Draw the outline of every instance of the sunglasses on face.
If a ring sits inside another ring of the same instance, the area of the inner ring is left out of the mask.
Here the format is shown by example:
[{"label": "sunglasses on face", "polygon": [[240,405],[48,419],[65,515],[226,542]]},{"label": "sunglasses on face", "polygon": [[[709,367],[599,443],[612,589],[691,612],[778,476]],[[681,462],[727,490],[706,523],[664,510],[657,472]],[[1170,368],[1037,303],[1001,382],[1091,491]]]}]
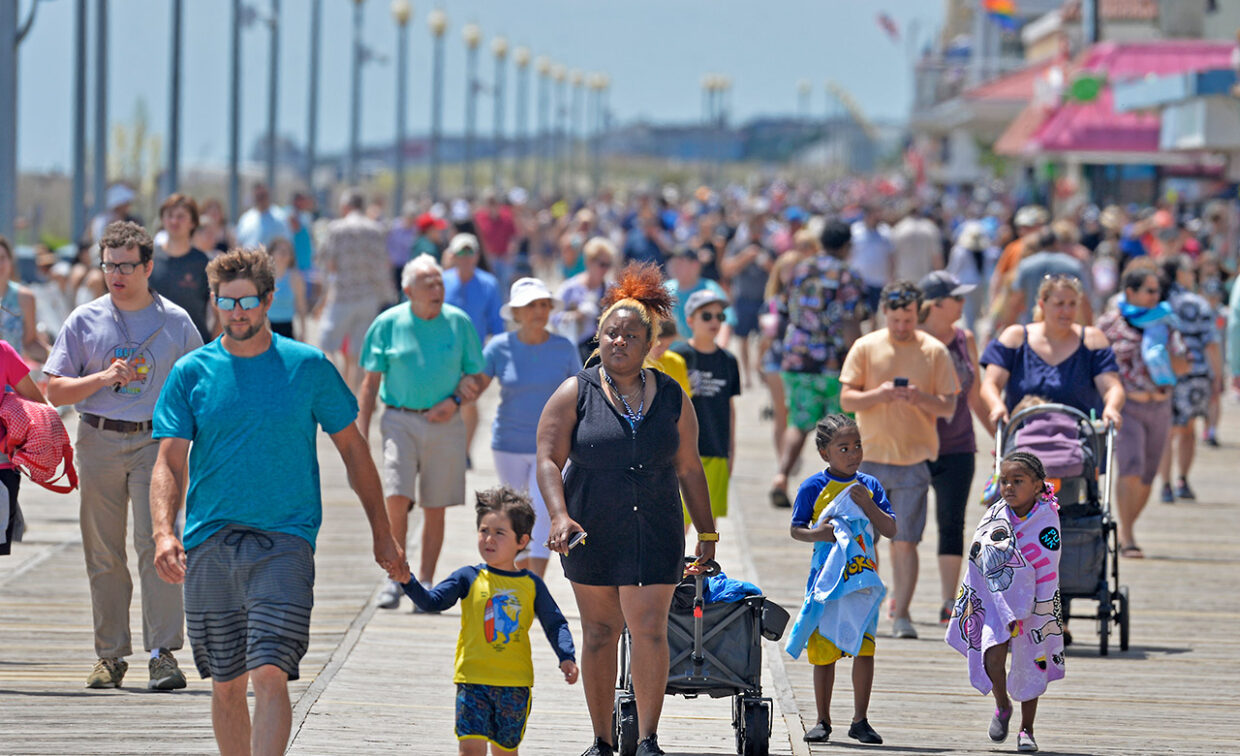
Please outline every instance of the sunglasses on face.
[{"label": "sunglasses on face", "polygon": [[720,322],[724,321],[725,317],[723,312],[697,312],[696,317],[707,323],[712,322],[712,320],[716,320]]},{"label": "sunglasses on face", "polygon": [[917,301],[916,295],[908,292],[892,292],[887,294],[885,299],[888,309],[901,309]]},{"label": "sunglasses on face", "polygon": [[222,311],[233,311],[238,305],[243,310],[251,310],[260,306],[262,301],[261,296],[254,295],[237,298],[218,296],[215,299],[216,306]]},{"label": "sunglasses on face", "polygon": [[119,272],[123,275],[131,275],[135,270],[144,264],[140,262],[123,262],[119,263],[109,262],[101,262],[100,267],[105,274],[110,274],[115,272]]}]

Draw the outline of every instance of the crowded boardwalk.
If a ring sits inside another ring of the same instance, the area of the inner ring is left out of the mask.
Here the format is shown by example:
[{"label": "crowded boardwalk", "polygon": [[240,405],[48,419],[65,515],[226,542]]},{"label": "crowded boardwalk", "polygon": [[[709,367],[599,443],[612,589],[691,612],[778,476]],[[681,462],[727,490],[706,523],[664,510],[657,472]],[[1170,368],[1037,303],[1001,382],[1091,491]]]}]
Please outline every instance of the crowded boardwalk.
[{"label": "crowded boardwalk", "polygon": [[[1240,646],[1232,624],[1240,620],[1240,598],[1231,582],[1240,564],[1232,535],[1240,529],[1240,512],[1231,483],[1240,426],[1229,405],[1219,431],[1223,447],[1203,449],[1195,473],[1198,503],[1154,504],[1137,528],[1147,559],[1122,561],[1121,580],[1132,594],[1132,647],[1101,658],[1089,622],[1075,621],[1066,677],[1042,700],[1040,743],[1044,752],[1064,754],[1227,754],[1239,700],[1232,684],[1240,672]],[[81,672],[92,663],[90,607],[82,567],[76,496],[54,496],[31,486],[23,496],[30,533],[0,565],[0,752],[7,754],[205,754],[213,752],[209,683],[191,674],[188,689],[170,694],[144,691],[140,672],[131,688],[82,690]],[[456,610],[437,616],[375,610],[372,599],[383,577],[369,555],[369,531],[325,436],[320,437],[320,458],[324,466],[324,521],[317,553],[317,590],[311,641],[300,680],[289,685],[295,712],[290,754],[451,754],[458,749],[452,731],[452,658],[459,622]],[[890,754],[979,754],[1011,749],[990,743],[985,733],[989,707],[969,685],[962,658],[944,645],[935,617],[932,538],[923,543],[921,586],[911,612],[921,638],[897,641],[880,632],[871,719],[887,741],[877,749]],[[732,514],[722,521],[719,558],[728,574],[756,581],[771,597],[794,612],[800,603],[809,548],[788,539],[787,510],[772,510],[764,495],[773,461],[757,391],[738,400],[738,444]],[[536,683],[524,754],[578,754],[589,737],[589,722],[579,686],[564,686],[549,648],[534,644]],[[803,754],[862,748],[851,742],[807,746],[801,735],[815,723],[811,668],[767,642],[763,688],[777,702],[771,753]],[[669,755],[735,753],[728,700],[669,698],[659,736]],[[461,509],[450,513],[443,565],[475,563],[472,516]],[[568,584],[552,563],[548,584],[576,630],[575,607]],[[470,490],[496,482],[487,455],[478,455],[479,467],[468,476]],[[836,699],[836,716],[846,716],[849,691],[845,685]],[[807,449],[799,476],[818,468]],[[475,449],[485,449],[487,425],[481,425]],[[493,394],[482,399],[483,417],[493,408]]]}]

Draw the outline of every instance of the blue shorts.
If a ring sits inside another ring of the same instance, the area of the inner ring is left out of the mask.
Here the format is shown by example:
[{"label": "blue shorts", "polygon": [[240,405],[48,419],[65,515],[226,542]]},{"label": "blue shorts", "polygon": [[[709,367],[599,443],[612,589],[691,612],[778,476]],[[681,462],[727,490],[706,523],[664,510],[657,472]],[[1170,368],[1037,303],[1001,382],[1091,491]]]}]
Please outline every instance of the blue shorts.
[{"label": "blue shorts", "polygon": [[312,546],[300,536],[228,525],[188,551],[184,591],[187,626],[197,668],[201,676],[225,683],[263,665],[273,665],[283,670],[291,681],[299,678],[299,663],[308,648],[310,618],[313,605],[314,566]]},{"label": "blue shorts", "polygon": [[506,750],[515,750],[523,739],[531,704],[531,692],[529,687],[498,686],[458,683],[456,699],[456,734],[459,740],[470,739],[484,739]]},{"label": "blue shorts", "polygon": [[738,337],[745,338],[757,331],[759,326],[759,316],[764,304],[763,299],[738,298],[731,306],[736,319],[736,325],[734,332]]}]

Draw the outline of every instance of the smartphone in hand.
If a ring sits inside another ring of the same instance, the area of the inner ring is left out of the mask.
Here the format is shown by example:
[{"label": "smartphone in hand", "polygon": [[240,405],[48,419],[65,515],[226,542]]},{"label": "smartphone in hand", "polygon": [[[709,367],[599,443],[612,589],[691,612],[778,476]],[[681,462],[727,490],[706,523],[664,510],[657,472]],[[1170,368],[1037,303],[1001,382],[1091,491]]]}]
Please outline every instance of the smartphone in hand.
[{"label": "smartphone in hand", "polygon": [[895,377],[893,380],[893,385],[896,387],[907,387],[909,384],[909,379],[905,377]]}]

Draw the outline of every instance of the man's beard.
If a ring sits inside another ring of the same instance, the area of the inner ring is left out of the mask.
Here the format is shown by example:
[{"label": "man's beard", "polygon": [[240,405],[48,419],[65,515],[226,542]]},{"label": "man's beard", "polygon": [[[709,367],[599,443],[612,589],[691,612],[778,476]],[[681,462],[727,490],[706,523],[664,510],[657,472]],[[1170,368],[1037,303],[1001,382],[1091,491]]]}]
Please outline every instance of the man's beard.
[{"label": "man's beard", "polygon": [[238,341],[245,341],[251,339],[267,325],[265,319],[252,325],[248,328],[240,335],[235,334],[231,325],[226,329],[228,336],[232,339]]}]

